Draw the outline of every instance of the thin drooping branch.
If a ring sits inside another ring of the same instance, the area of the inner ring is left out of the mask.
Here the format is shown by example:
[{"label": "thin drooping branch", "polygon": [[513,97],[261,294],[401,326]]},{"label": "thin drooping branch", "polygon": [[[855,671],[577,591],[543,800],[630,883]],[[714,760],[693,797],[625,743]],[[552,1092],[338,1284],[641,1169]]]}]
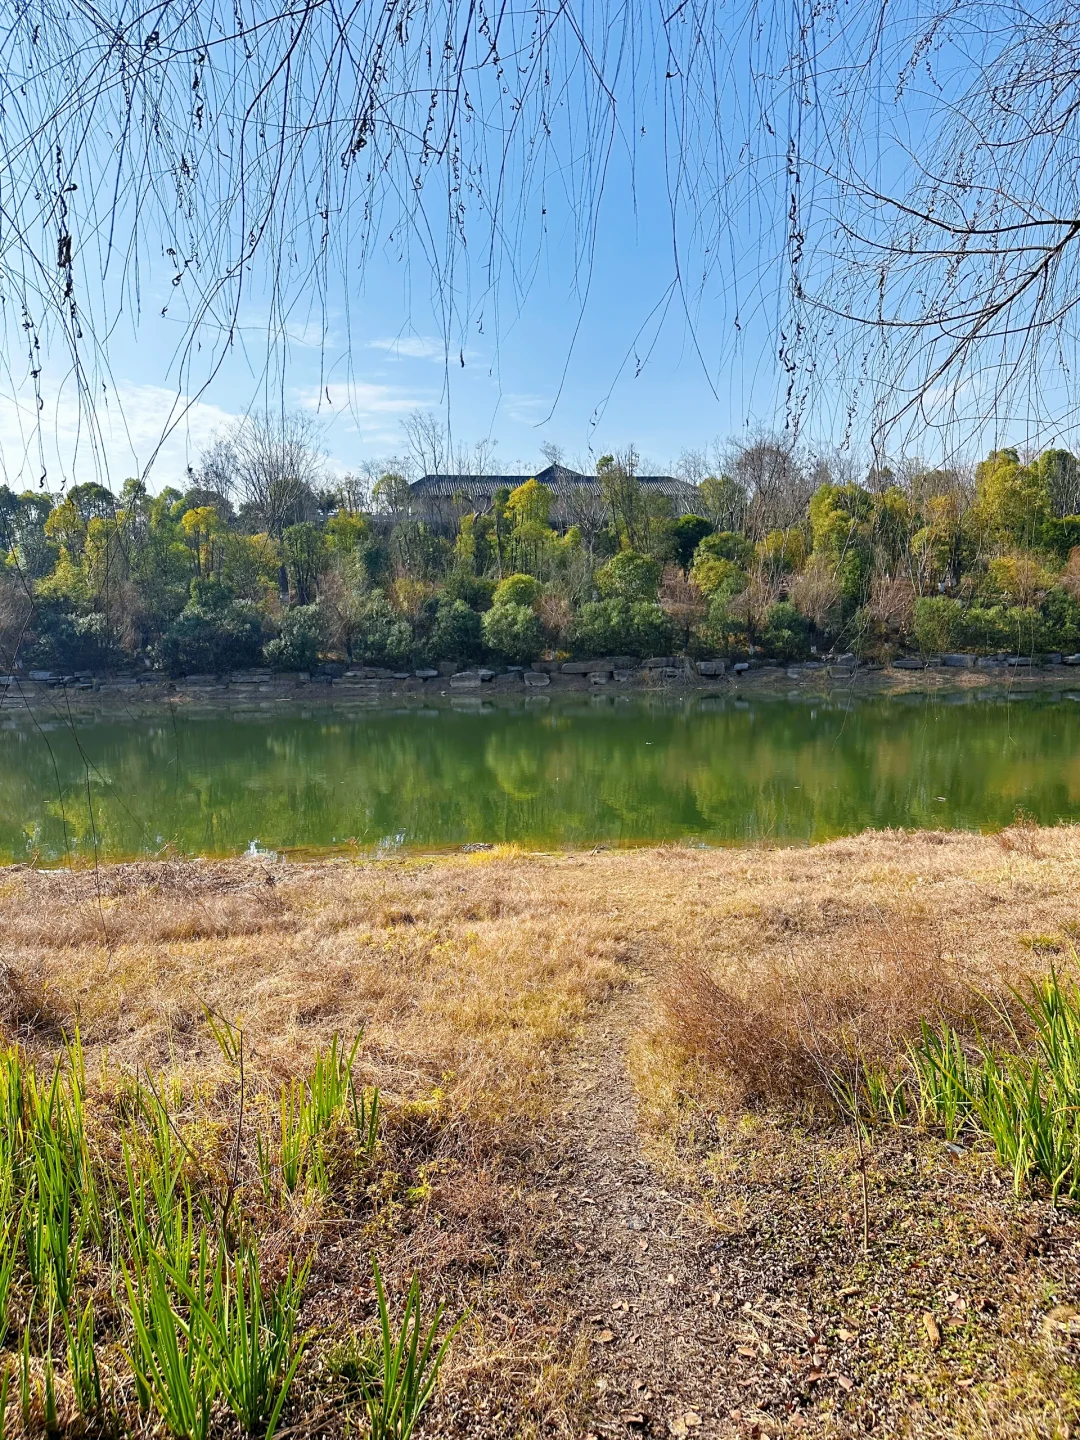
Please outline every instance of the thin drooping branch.
[{"label": "thin drooping branch", "polygon": [[46,468],[38,431],[60,379],[85,396],[82,444],[98,445],[99,405],[118,326],[167,315],[177,335],[169,369],[178,397],[166,430],[212,382],[258,312],[274,381],[280,385],[294,319],[316,315],[325,341],[327,296],[356,294],[377,250],[428,276],[449,367],[471,325],[489,321],[497,341],[553,245],[577,280],[564,345],[576,344],[607,224],[632,243],[640,220],[639,161],[667,192],[668,266],[651,293],[627,297],[635,339],[602,382],[648,364],[661,327],[681,323],[716,395],[731,360],[747,346],[795,434],[812,411],[818,432],[874,428],[882,445],[903,424],[984,425],[1005,412],[1037,424],[1071,408],[1080,279],[1080,3],[1076,0],[932,0],[928,6],[859,0],[841,8],[767,0],[528,0],[514,8],[488,0],[295,0],[271,9],[234,0],[24,1],[0,34],[0,307],[6,331],[4,389],[30,406],[24,455],[3,459],[7,472]]}]

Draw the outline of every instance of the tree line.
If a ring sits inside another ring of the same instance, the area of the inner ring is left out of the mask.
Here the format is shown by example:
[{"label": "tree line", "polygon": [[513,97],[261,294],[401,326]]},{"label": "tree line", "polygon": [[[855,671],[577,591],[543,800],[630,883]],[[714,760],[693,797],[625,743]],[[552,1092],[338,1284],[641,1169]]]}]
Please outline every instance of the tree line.
[{"label": "tree line", "polygon": [[0,660],[6,669],[101,670],[138,667],[179,675],[267,666],[297,672],[330,662],[405,670],[439,662],[525,664],[541,656],[766,655],[786,661],[839,648],[882,659],[906,649],[1025,653],[1080,650],[1080,461],[1058,448],[1028,458],[1002,448],[973,467],[933,469],[914,462],[852,476],[848,465],[761,436],[718,457],[684,456],[680,470],[693,487],[695,513],[676,515],[670,501],[637,483],[635,452],[600,457],[596,492],[558,499],[535,479],[496,492],[482,511],[463,496],[438,519],[419,510],[404,466],[333,478],[324,467],[313,427],[302,417],[254,415],[214,441],[178,486],[151,495],[142,480],[127,480],[118,496],[97,482],[75,485],[60,497],[0,488]]}]

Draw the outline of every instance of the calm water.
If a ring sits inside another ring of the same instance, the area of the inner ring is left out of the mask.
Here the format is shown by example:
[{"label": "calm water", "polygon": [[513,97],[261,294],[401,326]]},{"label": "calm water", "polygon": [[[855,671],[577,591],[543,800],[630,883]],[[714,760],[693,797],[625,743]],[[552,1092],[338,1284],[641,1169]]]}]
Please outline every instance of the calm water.
[{"label": "calm water", "polygon": [[798,701],[738,702],[708,695],[666,703],[602,697],[589,702],[511,707],[203,718],[166,715],[153,721],[80,723],[75,735],[59,725],[43,734],[23,721],[0,731],[0,859],[54,861],[74,853],[113,857],[159,852],[166,844],[186,853],[237,853],[249,848],[456,847],[469,842],[518,842],[534,848],[679,840],[719,843],[766,840],[800,844],[873,826],[994,827],[1010,822],[1018,807],[1043,822],[1080,818],[1080,705],[1066,698],[980,699],[957,703],[913,697],[836,705]]}]

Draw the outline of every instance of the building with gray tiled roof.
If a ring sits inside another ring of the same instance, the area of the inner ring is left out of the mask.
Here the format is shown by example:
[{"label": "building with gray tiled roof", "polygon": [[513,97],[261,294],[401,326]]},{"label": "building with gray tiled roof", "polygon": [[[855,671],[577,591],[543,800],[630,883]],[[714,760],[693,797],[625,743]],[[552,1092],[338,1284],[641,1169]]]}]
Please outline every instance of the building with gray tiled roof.
[{"label": "building with gray tiled roof", "polygon": [[[551,517],[554,524],[563,526],[602,516],[605,504],[600,479],[554,464],[531,475],[426,475],[410,485],[415,516],[437,526],[455,525],[459,516],[470,511],[482,513],[491,508],[493,496],[500,489],[513,489],[533,478],[551,492],[554,498]],[[670,476],[636,476],[637,483],[645,493],[660,493],[670,500],[676,515],[694,512],[700,503],[697,487]]]}]

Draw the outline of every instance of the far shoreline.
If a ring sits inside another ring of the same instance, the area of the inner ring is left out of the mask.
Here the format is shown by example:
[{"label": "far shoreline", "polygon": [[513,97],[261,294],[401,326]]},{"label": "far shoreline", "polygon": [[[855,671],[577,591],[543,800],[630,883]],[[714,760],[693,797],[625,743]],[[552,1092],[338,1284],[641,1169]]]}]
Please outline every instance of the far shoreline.
[{"label": "far shoreline", "polygon": [[1080,699],[1080,669],[1060,663],[996,664],[970,668],[935,663],[880,666],[758,662],[737,673],[728,666],[722,674],[700,674],[694,662],[678,659],[667,665],[652,664],[621,672],[592,661],[592,673],[565,673],[553,662],[539,662],[531,671],[461,671],[448,675],[294,675],[248,672],[232,676],[175,678],[158,675],[83,678],[74,684],[17,677],[0,691],[0,719],[133,719],[172,712],[203,716],[308,711],[362,711],[394,705],[435,704],[469,712],[489,702],[518,702],[541,707],[564,698],[591,698],[599,703],[620,697],[671,700],[692,696],[785,699],[887,698],[893,696],[994,700],[1041,694]]}]

